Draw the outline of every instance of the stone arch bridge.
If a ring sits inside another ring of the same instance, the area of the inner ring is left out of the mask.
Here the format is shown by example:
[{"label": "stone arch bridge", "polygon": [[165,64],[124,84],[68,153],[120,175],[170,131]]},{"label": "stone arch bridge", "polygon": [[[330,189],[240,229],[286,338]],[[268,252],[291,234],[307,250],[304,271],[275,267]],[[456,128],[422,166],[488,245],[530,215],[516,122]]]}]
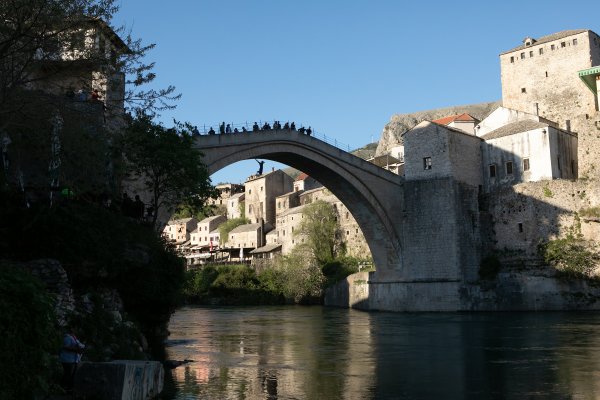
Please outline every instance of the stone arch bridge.
[{"label": "stone arch bridge", "polygon": [[[362,281],[364,287],[347,288],[348,307],[400,311],[460,310],[459,288],[465,277],[464,259],[460,244],[455,242],[461,228],[457,224],[462,217],[457,207],[452,207],[459,189],[455,181],[446,179],[422,182],[408,182],[401,177],[316,138],[296,131],[280,130],[264,130],[257,132],[233,134],[203,135],[196,138],[195,145],[202,153],[210,174],[241,160],[258,158],[267,159],[285,164],[307,173],[325,186],[344,203],[359,224],[371,250],[377,270]],[[442,223],[440,209],[449,222]]]}]

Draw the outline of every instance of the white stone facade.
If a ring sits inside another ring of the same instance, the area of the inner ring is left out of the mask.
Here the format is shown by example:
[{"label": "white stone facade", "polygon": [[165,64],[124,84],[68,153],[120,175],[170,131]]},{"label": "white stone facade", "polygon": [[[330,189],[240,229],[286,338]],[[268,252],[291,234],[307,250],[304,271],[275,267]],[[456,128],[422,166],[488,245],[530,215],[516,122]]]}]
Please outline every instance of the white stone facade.
[{"label": "white stone facade", "polygon": [[525,120],[506,125],[483,136],[482,151],[483,174],[485,190],[488,192],[501,186],[512,185],[523,182],[556,179],[575,179],[577,175],[577,138],[574,134],[552,127],[547,124],[530,120]]},{"label": "white stone facade", "polygon": [[259,223],[262,219],[266,223],[274,225],[276,217],[276,211],[275,198],[291,191],[293,187],[293,181],[291,177],[280,170],[278,170],[256,177],[254,176],[248,179],[245,185],[245,216],[253,223]]},{"label": "white stone facade", "polygon": [[208,217],[199,222],[195,231],[190,234],[191,246],[197,246],[204,247],[217,245],[219,242],[219,237],[217,228],[226,221],[226,217],[219,215],[216,216]]},{"label": "white stone facade", "polygon": [[224,246],[230,248],[256,248],[264,245],[262,226],[259,222],[252,224],[247,224],[239,226],[230,231],[228,239]]},{"label": "white stone facade", "polygon": [[229,198],[227,201],[227,219],[234,219],[242,217],[242,211],[244,207],[245,193],[237,193]]},{"label": "white stone facade", "polygon": [[163,230],[163,235],[167,240],[180,244],[185,242],[190,239],[191,234],[197,227],[198,221],[194,218],[183,218],[185,219],[173,220],[169,221]]}]

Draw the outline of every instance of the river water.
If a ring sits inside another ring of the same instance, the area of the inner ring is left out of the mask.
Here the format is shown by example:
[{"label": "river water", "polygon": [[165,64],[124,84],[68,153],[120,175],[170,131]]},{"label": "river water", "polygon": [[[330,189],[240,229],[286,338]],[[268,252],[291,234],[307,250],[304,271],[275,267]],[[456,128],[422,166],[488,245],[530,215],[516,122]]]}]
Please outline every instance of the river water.
[{"label": "river water", "polygon": [[370,312],[312,306],[274,306],[270,307],[188,307],[178,310],[171,319],[169,328],[171,332],[167,346],[168,359],[190,359],[195,361],[172,370],[176,393],[171,395],[174,399],[504,399],[600,399],[600,313],[418,313],[414,314]]}]

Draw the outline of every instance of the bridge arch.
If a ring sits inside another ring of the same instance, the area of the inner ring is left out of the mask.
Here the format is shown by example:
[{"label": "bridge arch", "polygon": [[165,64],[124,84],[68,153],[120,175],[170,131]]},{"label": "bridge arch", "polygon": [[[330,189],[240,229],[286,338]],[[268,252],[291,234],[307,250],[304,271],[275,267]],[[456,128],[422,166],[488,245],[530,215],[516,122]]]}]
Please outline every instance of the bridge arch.
[{"label": "bridge arch", "polygon": [[248,159],[258,158],[267,159],[288,165],[306,173],[321,183],[343,202],[350,211],[361,228],[371,251],[378,275],[400,270],[402,263],[401,239],[402,235],[400,223],[403,210],[403,178],[320,140],[295,131],[270,130],[250,133],[211,135],[204,135],[197,138],[194,145],[204,154],[204,159],[210,174],[236,162]]}]

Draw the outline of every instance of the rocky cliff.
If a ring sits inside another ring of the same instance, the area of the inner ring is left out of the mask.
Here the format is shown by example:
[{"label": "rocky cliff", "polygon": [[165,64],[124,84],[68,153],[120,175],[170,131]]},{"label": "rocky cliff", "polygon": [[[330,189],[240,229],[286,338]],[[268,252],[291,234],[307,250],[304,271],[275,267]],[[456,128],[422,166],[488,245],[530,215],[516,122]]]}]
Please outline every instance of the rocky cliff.
[{"label": "rocky cliff", "polygon": [[495,102],[474,104],[470,105],[456,106],[404,114],[397,114],[393,115],[389,123],[384,127],[376,152],[376,156],[388,153],[393,146],[402,145],[402,135],[407,131],[419,123],[425,120],[433,120],[458,114],[467,113],[481,121],[501,104],[500,100]]}]

